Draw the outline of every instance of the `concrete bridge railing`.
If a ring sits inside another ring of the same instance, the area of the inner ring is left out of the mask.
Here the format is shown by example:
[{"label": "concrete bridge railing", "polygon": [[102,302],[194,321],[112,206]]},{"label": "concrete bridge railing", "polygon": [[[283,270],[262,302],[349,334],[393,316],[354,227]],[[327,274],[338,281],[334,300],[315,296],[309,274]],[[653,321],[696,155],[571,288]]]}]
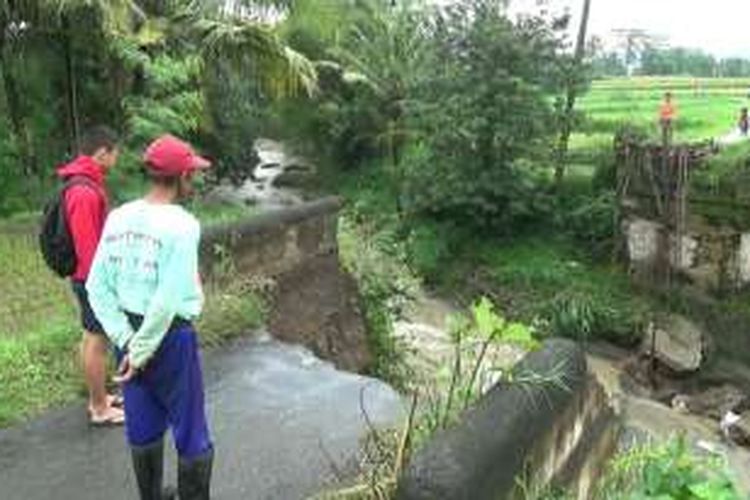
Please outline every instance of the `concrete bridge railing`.
[{"label": "concrete bridge railing", "polygon": [[546,382],[499,384],[492,389],[451,428],[438,433],[412,457],[398,485],[397,500],[492,500],[523,497],[531,491],[539,491],[546,486],[565,486],[571,488],[578,499],[588,498],[606,460],[614,451],[618,430],[614,414],[600,385],[588,373],[585,355],[577,345],[570,341],[557,339],[546,342],[543,348],[528,355],[517,367],[519,375],[526,373],[555,378],[557,383]]}]

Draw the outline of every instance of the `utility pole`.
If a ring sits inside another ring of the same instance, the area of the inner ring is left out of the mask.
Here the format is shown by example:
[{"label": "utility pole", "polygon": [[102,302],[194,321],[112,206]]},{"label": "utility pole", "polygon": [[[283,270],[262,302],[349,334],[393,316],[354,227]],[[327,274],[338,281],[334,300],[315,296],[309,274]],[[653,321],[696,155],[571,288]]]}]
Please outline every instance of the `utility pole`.
[{"label": "utility pole", "polygon": [[555,187],[559,192],[565,173],[569,141],[573,125],[573,113],[577,96],[577,90],[578,76],[582,68],[582,64],[585,53],[585,46],[588,22],[590,12],[591,0],[583,0],[583,9],[575,50],[573,64],[571,70],[571,74],[568,76],[566,98],[562,118],[563,122],[558,145],[557,152],[555,175]]}]

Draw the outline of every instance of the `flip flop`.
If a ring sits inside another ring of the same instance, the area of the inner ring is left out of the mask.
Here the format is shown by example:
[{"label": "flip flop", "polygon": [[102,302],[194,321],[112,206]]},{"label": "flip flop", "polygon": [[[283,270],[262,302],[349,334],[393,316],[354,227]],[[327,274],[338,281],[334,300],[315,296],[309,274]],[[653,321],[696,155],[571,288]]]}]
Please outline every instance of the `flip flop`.
[{"label": "flip flop", "polygon": [[109,407],[102,415],[94,415],[93,412],[89,412],[89,421],[90,425],[98,427],[119,426],[123,425],[125,421],[125,415],[123,411],[117,408]]},{"label": "flip flop", "polygon": [[[118,394],[107,394],[107,403],[110,408],[115,408],[120,409],[124,408],[124,400],[122,396]],[[90,405],[87,409],[89,416],[93,413],[92,407]]]}]

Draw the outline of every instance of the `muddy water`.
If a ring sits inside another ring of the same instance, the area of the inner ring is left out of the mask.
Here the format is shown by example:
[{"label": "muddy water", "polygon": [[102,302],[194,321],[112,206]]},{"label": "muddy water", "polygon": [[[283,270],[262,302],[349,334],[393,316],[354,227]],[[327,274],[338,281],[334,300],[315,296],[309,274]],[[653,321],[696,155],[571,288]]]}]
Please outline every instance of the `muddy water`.
[{"label": "muddy water", "polygon": [[750,451],[725,441],[716,422],[707,418],[683,413],[651,399],[634,394],[623,386],[623,370],[631,353],[607,346],[593,346],[588,356],[589,369],[597,378],[603,386],[622,421],[625,430],[621,446],[625,447],[649,441],[661,442],[682,433],[698,454],[719,457],[726,460],[743,498],[750,498]]}]

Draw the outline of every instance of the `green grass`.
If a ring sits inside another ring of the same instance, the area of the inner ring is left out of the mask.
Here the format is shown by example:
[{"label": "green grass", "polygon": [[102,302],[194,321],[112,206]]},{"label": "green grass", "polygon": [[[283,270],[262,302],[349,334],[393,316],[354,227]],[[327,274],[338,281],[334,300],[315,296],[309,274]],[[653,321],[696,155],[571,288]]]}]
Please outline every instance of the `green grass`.
[{"label": "green grass", "polygon": [[678,111],[674,140],[680,142],[702,141],[723,137],[735,129],[740,109],[750,105],[748,98],[750,79],[698,79],[701,90],[695,91],[693,78],[610,78],[594,82],[589,92],[579,99],[577,106],[585,118],[580,128],[571,138],[570,146],[571,162],[596,165],[599,152],[612,148],[613,136],[621,126],[627,123],[644,131],[654,139],[659,138],[658,109],[666,91],[672,92]]},{"label": "green grass", "polygon": [[[86,392],[78,368],[77,347],[81,335],[75,301],[67,281],[58,278],[46,268],[39,254],[34,229],[38,215],[28,214],[0,221],[0,259],[4,264],[0,269],[0,389],[0,427],[6,426],[46,409],[75,399]],[[251,331],[262,324],[264,313],[263,301],[249,283],[235,277],[228,277],[219,284],[206,284],[206,303],[198,327],[203,345],[212,346],[220,344],[231,337]],[[200,207],[197,211],[200,219],[209,224],[226,222],[248,216],[248,211],[226,206]]]},{"label": "green grass", "polygon": [[[693,89],[693,78],[634,78],[606,80],[594,82],[591,89],[579,102],[579,107],[587,117],[583,132],[584,137],[597,136],[614,133],[622,123],[628,122],[649,131],[655,137],[659,137],[658,110],[666,91],[672,92],[678,109],[675,137],[676,141],[695,141],[724,136],[734,128],[741,108],[750,104],[747,97],[750,79],[701,79],[701,92]],[[576,138],[572,144],[586,143],[590,139]]]},{"label": "green grass", "polygon": [[449,291],[459,290],[465,299],[471,300],[480,295],[489,295],[511,319],[536,325],[542,334],[568,336],[583,340],[591,338],[607,339],[625,345],[631,345],[639,339],[642,319],[652,307],[648,300],[633,293],[628,277],[620,267],[594,263],[584,249],[580,249],[563,237],[534,235],[506,241],[487,241],[475,244],[454,260],[458,263],[443,277],[443,286]]}]

